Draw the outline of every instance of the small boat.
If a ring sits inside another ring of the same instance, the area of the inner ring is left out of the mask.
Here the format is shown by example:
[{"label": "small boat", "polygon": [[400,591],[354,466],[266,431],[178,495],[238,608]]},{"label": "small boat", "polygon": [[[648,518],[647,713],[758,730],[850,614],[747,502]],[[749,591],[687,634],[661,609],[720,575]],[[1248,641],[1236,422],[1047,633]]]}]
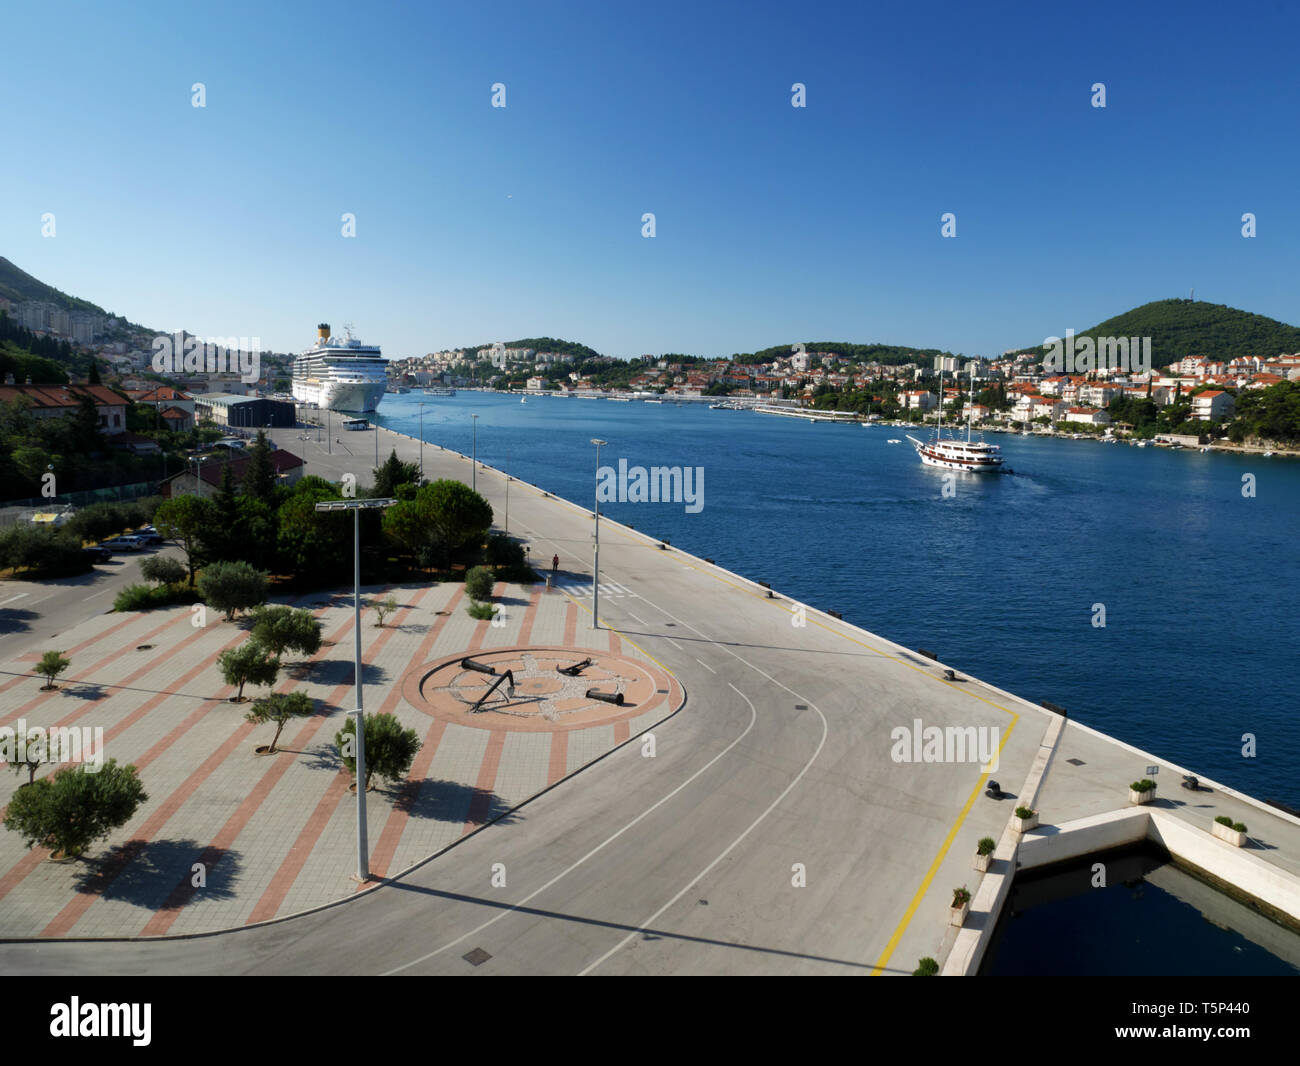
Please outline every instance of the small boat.
[{"label": "small boat", "polygon": [[1275,456],[1273,451],[1266,451],[1262,453],[1262,457],[1266,458]]},{"label": "small boat", "polygon": [[520,401],[521,405],[527,403],[527,398],[522,396]]},{"label": "small boat", "polygon": [[887,443],[892,444],[898,444],[902,443],[901,439],[892,438],[887,440]]}]

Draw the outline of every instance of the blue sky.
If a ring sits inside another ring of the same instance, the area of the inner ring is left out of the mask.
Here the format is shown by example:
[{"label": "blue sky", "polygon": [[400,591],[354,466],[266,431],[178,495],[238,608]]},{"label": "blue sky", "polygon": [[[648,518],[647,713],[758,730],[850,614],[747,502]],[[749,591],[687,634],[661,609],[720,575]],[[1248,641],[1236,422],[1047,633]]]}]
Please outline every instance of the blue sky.
[{"label": "blue sky", "polygon": [[[1294,52],[1300,21],[1292,4],[1151,4],[1052,4],[502,3],[15,4],[6,13],[0,92],[6,118],[0,181],[0,253],[42,280],[156,328],[261,338],[263,349],[296,351],[310,343],[316,322],[348,323],[392,357],[540,334],[581,341],[614,356],[675,351],[715,356],[801,340],[877,341],[989,355],[1094,323],[1148,300],[1189,294],[1300,324],[1300,148]],[[957,215],[956,239],[939,236],[943,212]],[[1092,83],[1106,83],[1107,108],[1090,106]],[[792,83],[807,85],[807,108],[791,107]],[[1257,237],[1240,236],[1244,212],[1257,215]],[[356,238],[341,237],[342,213],[356,214]],[[206,85],[207,107],[191,107],[192,83]],[[41,237],[42,213],[55,213],[57,236]],[[656,237],[641,237],[642,213],[656,214]],[[494,82],[506,85],[506,108],[490,107]]]}]

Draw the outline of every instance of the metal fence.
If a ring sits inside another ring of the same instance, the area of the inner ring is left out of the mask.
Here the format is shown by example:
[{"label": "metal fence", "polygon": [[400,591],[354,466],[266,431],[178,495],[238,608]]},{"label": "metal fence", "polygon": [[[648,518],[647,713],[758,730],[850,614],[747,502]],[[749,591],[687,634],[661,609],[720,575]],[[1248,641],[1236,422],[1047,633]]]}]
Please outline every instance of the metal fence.
[{"label": "metal fence", "polygon": [[14,524],[34,511],[50,511],[63,506],[84,507],[94,503],[127,501],[160,494],[160,483],[155,481],[62,494],[52,498],[32,498],[24,500],[7,501],[0,505],[0,527]]}]

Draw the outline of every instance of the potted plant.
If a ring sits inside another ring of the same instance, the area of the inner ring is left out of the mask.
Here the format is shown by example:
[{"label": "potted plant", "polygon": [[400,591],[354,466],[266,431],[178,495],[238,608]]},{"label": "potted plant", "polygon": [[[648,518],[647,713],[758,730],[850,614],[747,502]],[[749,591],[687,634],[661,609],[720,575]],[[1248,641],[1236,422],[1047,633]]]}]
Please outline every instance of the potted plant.
[{"label": "potted plant", "polygon": [[1156,795],[1156,785],[1154,781],[1145,778],[1130,784],[1129,790],[1129,804],[1146,804],[1152,802]]},{"label": "potted plant", "polygon": [[958,927],[963,926],[970,909],[971,894],[966,887],[962,886],[953,890],[953,899],[950,909],[949,924]]},{"label": "potted plant", "polygon": [[974,869],[980,872],[987,872],[997,842],[991,837],[985,836],[978,841],[976,854],[974,858]]},{"label": "potted plant", "polygon": [[1247,841],[1247,826],[1241,822],[1234,823],[1231,818],[1225,815],[1221,815],[1216,817],[1212,826],[1212,835],[1236,847],[1244,847]]},{"label": "potted plant", "polygon": [[919,960],[919,964],[917,969],[913,971],[913,976],[934,976],[939,974],[939,966],[936,960],[930,957],[924,957]]},{"label": "potted plant", "polygon": [[1020,806],[1015,809],[1013,823],[1014,830],[1019,833],[1025,833],[1037,827],[1039,823],[1039,817],[1038,812],[1026,807]]}]

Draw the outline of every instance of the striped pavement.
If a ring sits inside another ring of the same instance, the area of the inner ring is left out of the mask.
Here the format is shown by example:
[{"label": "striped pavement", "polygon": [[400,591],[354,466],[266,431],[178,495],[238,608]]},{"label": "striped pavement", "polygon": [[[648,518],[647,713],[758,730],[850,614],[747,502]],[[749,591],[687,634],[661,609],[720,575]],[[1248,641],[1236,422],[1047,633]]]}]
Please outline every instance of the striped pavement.
[{"label": "striped pavement", "polygon": [[[55,692],[44,692],[25,659],[0,662],[0,725],[102,727],[106,756],[137,766],[149,798],[128,822],[78,860],[53,862],[45,849],[26,850],[15,832],[0,831],[0,937],[96,937],[176,935],[225,929],[293,914],[355,893],[355,797],[332,740],[353,703],[351,596],[324,592],[287,602],[312,609],[323,625],[322,650],[303,663],[287,655],[274,691],[306,693],[316,701],[317,714],[286,725],[276,755],[258,756],[253,748],[269,742],[273,727],[249,724],[215,664],[219,653],[246,640],[247,627],[209,612],[206,625],[194,625],[189,607],[137,613],[97,615],[59,638],[72,665]],[[381,629],[369,608],[361,613],[366,712],[393,713],[424,742],[406,781],[380,784],[368,794],[367,815],[372,874],[390,877],[454,843],[669,714],[668,705],[616,723],[550,732],[474,728],[435,718],[406,702],[400,681],[414,666],[449,656],[531,645],[645,657],[614,634],[581,623],[572,595],[582,596],[579,582],[555,590],[499,584],[494,591],[503,610],[494,622],[472,620],[461,584],[364,589],[364,598],[392,593],[400,606]],[[26,778],[25,772],[0,774],[0,807]],[[680,688],[673,683],[672,707],[681,702]],[[619,585],[607,594],[633,594]]]}]

